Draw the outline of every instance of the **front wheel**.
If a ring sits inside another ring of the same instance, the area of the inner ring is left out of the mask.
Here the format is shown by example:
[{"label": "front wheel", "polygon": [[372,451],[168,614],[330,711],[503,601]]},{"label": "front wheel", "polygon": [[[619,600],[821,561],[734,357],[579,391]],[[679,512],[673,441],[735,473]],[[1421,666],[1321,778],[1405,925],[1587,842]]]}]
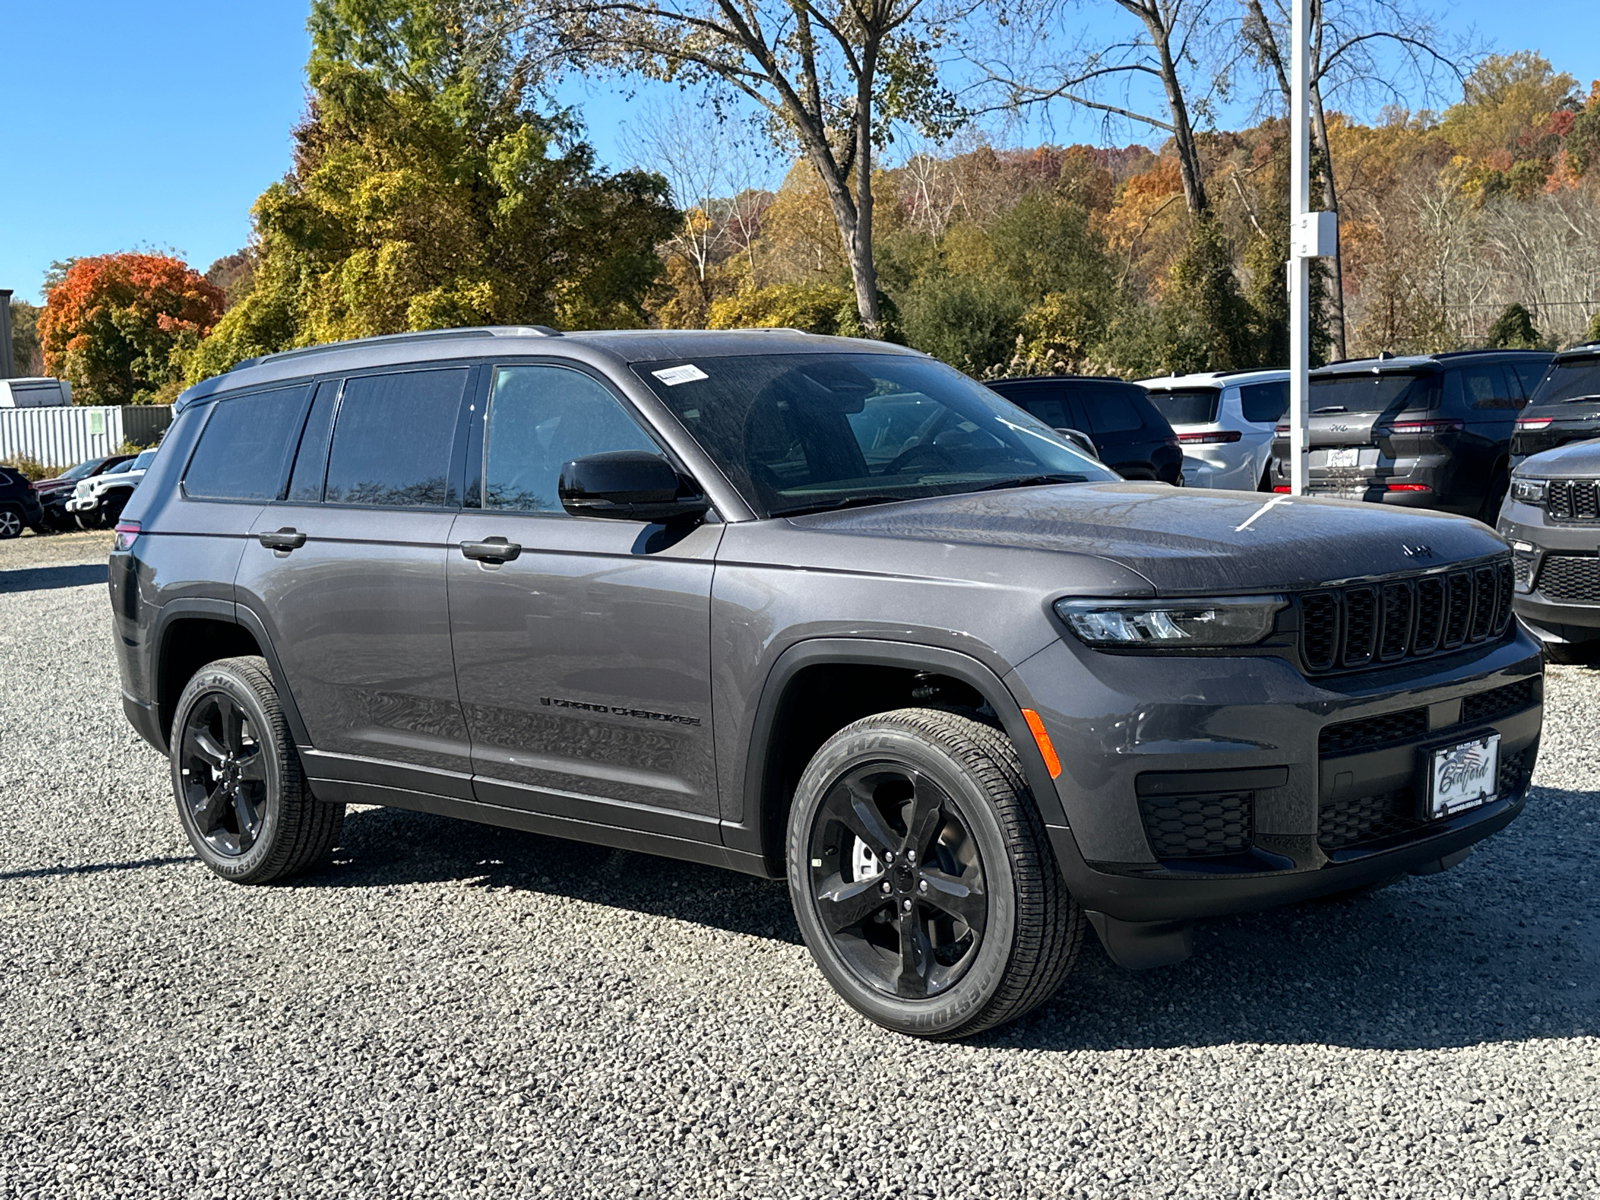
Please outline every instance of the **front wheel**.
[{"label": "front wheel", "polygon": [[800,930],[819,967],[846,1001],[873,1021],[899,1032],[940,1039],[964,1037],[1018,1018],[1051,996],[1070,970],[1082,938],[1083,912],[1067,892],[1015,750],[1002,732],[969,716],[939,709],[904,709],[864,719],[842,729],[818,751],[801,778],[790,815],[787,850],[790,891]]},{"label": "front wheel", "polygon": [[334,847],[342,831],[344,805],[322,803],[312,797],[264,659],[252,656],[218,660],[203,667],[190,679],[177,704],[169,737],[172,778],[180,821],[196,853],[214,873],[231,881],[250,884],[271,882],[308,869]]}]

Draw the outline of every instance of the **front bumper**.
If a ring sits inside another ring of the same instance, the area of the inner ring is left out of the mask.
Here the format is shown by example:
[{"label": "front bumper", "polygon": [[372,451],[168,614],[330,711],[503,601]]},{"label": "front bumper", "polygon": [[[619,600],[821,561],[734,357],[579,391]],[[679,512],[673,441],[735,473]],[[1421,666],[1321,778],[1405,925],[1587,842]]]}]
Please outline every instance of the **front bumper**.
[{"label": "front bumper", "polygon": [[[1097,653],[1064,639],[1023,663],[1008,681],[1040,715],[1064,767],[1055,787],[1064,823],[1046,820],[1070,891],[1086,909],[1124,923],[1172,923],[1267,907],[1345,890],[1406,872],[1433,869],[1513,820],[1523,806],[1542,727],[1542,654],[1536,642],[1516,625],[1498,642],[1386,668],[1312,680],[1280,658],[1127,656]],[[1437,821],[1424,820],[1422,766],[1426,752],[1490,730],[1500,734],[1500,796],[1475,810]],[[1168,817],[1194,800],[1229,832],[1198,853],[1175,852]]]},{"label": "front bumper", "polygon": [[1507,499],[1501,512],[1496,531],[1513,545],[1518,581],[1512,609],[1520,619],[1536,627],[1536,633],[1544,640],[1558,642],[1584,642],[1600,638],[1600,589],[1595,590],[1594,599],[1550,596],[1544,592],[1546,559],[1553,554],[1587,560],[1600,557],[1600,522],[1549,522],[1542,508]]}]

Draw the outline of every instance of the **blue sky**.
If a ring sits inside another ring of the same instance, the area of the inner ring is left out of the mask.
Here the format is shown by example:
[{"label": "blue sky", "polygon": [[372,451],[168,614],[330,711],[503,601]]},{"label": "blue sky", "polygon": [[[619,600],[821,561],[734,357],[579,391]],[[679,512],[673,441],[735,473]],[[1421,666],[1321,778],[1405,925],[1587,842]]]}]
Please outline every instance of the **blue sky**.
[{"label": "blue sky", "polygon": [[[0,0],[0,23],[6,49],[6,131],[0,181],[0,284],[35,302],[44,272],[54,259],[143,247],[174,248],[199,269],[243,245],[249,234],[249,208],[257,194],[289,167],[289,130],[303,109],[306,0],[251,0],[243,4],[210,0]],[[1536,49],[1586,85],[1600,74],[1600,23],[1593,20],[1592,0],[1544,0],[1516,5],[1497,0],[1462,0],[1438,19],[1452,33],[1472,28],[1496,50]],[[628,166],[621,135],[630,106],[614,88],[571,85],[562,88],[563,101],[580,106],[602,162]],[[1056,141],[1100,141],[1099,123],[1061,116],[1047,135]],[[1082,6],[1085,28],[1119,28],[1125,19],[1105,0]]]}]

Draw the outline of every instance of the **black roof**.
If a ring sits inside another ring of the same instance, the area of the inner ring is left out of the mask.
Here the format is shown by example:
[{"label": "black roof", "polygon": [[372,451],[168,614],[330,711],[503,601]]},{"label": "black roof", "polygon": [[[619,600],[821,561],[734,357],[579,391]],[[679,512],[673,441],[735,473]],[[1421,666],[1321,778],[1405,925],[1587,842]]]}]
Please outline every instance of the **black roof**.
[{"label": "black roof", "polygon": [[1369,372],[1433,370],[1464,360],[1487,358],[1539,357],[1547,360],[1552,356],[1550,351],[1512,349],[1473,349],[1411,355],[1382,355],[1371,358],[1339,360],[1314,369],[1311,374],[1324,375]]}]

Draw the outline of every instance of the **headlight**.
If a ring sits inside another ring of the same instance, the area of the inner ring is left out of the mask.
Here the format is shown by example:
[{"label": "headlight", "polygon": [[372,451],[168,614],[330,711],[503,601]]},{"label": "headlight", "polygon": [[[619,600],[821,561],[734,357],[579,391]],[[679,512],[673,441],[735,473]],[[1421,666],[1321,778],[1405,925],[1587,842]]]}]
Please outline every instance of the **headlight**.
[{"label": "headlight", "polygon": [[1547,481],[1540,479],[1520,479],[1514,478],[1511,485],[1511,494],[1514,501],[1539,506],[1544,504],[1547,492]]},{"label": "headlight", "polygon": [[1260,641],[1273,631],[1275,614],[1288,604],[1283,596],[1273,595],[1190,601],[1106,601],[1062,599],[1055,603],[1055,610],[1080,639],[1091,646],[1172,648],[1249,646]]}]

